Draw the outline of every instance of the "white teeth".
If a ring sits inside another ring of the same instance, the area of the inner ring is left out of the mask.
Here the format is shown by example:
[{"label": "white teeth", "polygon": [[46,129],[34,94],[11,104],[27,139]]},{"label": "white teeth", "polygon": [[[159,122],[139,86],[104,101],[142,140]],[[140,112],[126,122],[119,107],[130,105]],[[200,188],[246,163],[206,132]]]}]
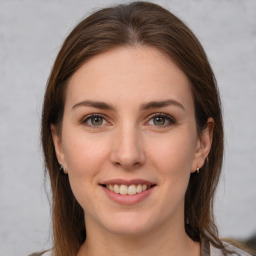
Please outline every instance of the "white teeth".
[{"label": "white teeth", "polygon": [[127,186],[122,184],[120,187],[119,193],[122,195],[127,195],[128,189],[128,187]]},{"label": "white teeth", "polygon": [[113,184],[109,184],[105,186],[110,190],[118,194],[125,195],[134,195],[142,192],[150,188],[152,186],[150,185],[143,184],[139,184],[137,185],[133,184],[129,186],[123,184],[119,185],[117,184],[111,185]]},{"label": "white teeth", "polygon": [[120,192],[120,188],[119,185],[115,184],[114,187],[114,191],[115,193],[119,193]]},{"label": "white teeth", "polygon": [[136,194],[136,186],[134,185],[130,185],[128,188],[128,195],[132,195]]},{"label": "white teeth", "polygon": [[140,184],[138,185],[137,186],[136,191],[137,193],[141,193],[142,191],[142,185]]}]

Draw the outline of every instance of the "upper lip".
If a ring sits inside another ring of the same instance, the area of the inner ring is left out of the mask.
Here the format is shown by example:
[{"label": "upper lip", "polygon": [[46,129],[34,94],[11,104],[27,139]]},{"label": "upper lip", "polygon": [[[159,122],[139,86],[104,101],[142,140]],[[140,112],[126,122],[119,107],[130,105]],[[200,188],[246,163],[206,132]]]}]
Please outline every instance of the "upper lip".
[{"label": "upper lip", "polygon": [[133,185],[145,184],[148,185],[156,185],[156,183],[146,180],[142,179],[133,179],[129,180],[121,179],[110,179],[112,180],[107,180],[99,184],[104,185],[113,185],[117,184],[122,185],[128,185],[126,186]]}]

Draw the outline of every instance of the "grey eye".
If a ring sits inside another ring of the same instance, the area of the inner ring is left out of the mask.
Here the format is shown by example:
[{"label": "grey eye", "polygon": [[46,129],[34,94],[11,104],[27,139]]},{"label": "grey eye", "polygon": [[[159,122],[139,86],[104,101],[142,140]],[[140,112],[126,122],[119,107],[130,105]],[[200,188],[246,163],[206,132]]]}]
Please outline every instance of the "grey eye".
[{"label": "grey eye", "polygon": [[165,125],[167,120],[166,119],[165,117],[157,116],[159,117],[154,117],[153,120],[154,125]]},{"label": "grey eye", "polygon": [[106,121],[104,117],[100,115],[91,115],[89,116],[82,122],[88,125],[89,126],[101,126],[106,124]]},{"label": "grey eye", "polygon": [[102,117],[96,117],[98,116],[94,117],[91,117],[90,119],[91,125],[96,125],[94,126],[101,125],[102,125],[104,120]]},{"label": "grey eye", "polygon": [[176,123],[174,119],[169,115],[161,113],[162,114],[158,113],[160,114],[156,114],[149,120],[149,124],[155,126],[163,127],[167,127],[171,125]]}]

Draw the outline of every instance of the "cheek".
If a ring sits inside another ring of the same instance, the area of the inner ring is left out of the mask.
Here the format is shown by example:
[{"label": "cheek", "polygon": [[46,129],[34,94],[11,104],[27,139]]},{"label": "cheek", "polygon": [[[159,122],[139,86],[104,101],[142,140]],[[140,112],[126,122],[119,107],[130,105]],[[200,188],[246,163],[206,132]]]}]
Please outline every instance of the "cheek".
[{"label": "cheek", "polygon": [[75,176],[79,176],[78,178],[83,176],[92,177],[100,171],[100,167],[105,160],[107,156],[108,143],[107,138],[101,137],[95,134],[91,136],[87,136],[82,132],[80,133],[78,132],[73,135],[70,132],[70,135],[65,137],[67,139],[63,143],[64,152],[67,165],[67,169],[69,170],[70,175]]},{"label": "cheek", "polygon": [[158,136],[158,139],[151,137],[151,145],[148,157],[150,159],[149,166],[153,168],[159,180],[159,184],[157,200],[156,215],[153,216],[164,216],[163,219],[167,219],[171,216],[183,216],[185,195],[190,177],[190,171],[193,159],[194,151],[194,144],[189,132],[185,132],[176,133],[171,133],[166,136]]},{"label": "cheek", "polygon": [[[107,152],[107,141],[102,138],[97,140],[95,136],[85,136],[84,133],[80,133],[78,132],[73,135],[70,133],[63,142],[64,151],[68,172],[68,176],[70,183],[71,188],[74,195],[76,199],[85,211],[90,211],[90,207],[96,203],[94,202],[98,202],[96,188],[97,190],[97,179],[96,179],[101,171],[106,158]],[[92,195],[96,195],[93,198]]]},{"label": "cheek", "polygon": [[166,175],[181,175],[185,173],[191,174],[190,172],[192,165],[195,149],[195,143],[191,134],[189,133],[174,133],[176,134],[171,134],[155,140],[156,143],[154,147],[151,148],[150,152],[151,158],[157,166],[157,169],[162,171]]}]

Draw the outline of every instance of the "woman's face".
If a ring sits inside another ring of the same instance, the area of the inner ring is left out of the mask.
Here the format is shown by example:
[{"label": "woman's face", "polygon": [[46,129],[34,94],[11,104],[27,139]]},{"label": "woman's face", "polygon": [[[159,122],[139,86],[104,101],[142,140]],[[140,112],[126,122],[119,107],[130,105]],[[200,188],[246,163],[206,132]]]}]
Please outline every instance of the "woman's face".
[{"label": "woman's face", "polygon": [[198,137],[196,127],[193,100],[189,81],[185,75],[172,60],[153,48],[140,46],[117,48],[94,57],[83,65],[71,78],[68,85],[66,97],[61,136],[52,125],[52,131],[58,160],[67,169],[71,187],[75,197],[84,210],[87,229],[103,230],[118,234],[140,234],[169,226],[176,230],[184,226],[184,198],[191,172],[202,166],[211,144],[211,132],[207,129]]}]

